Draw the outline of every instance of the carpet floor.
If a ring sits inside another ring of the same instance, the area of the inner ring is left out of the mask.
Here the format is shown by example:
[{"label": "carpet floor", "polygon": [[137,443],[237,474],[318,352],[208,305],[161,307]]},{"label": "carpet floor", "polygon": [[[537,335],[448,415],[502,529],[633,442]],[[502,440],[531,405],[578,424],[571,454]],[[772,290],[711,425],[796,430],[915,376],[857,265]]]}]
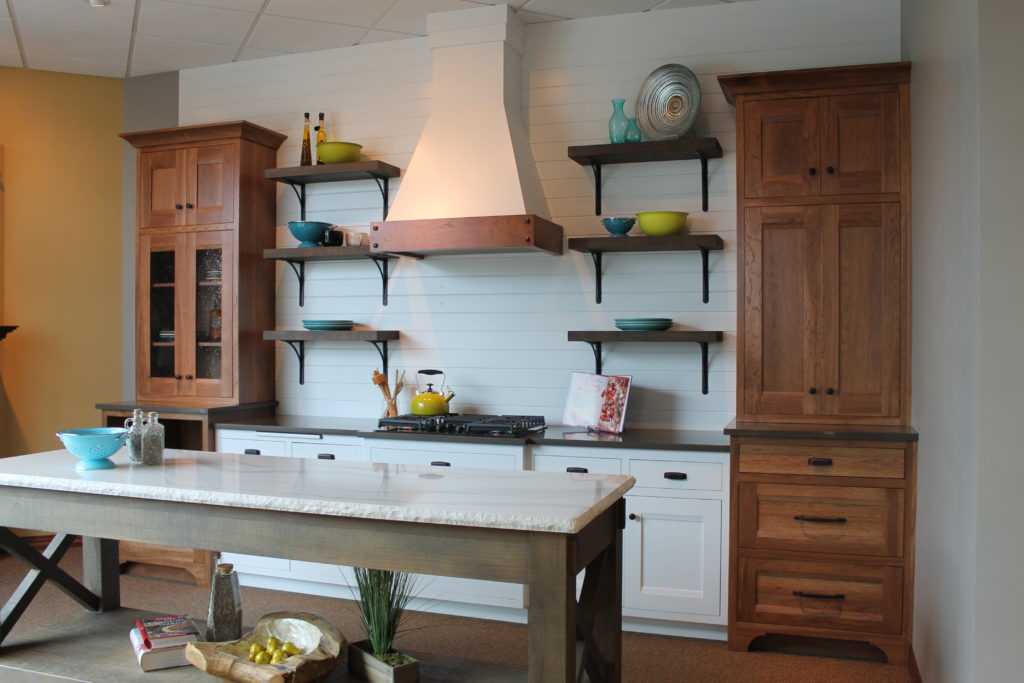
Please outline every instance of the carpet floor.
[{"label": "carpet floor", "polygon": [[[678,682],[705,683],[904,683],[912,680],[907,668],[876,662],[775,652],[729,652],[724,642],[625,632],[623,638],[623,680],[628,683]],[[409,612],[396,644],[400,649],[525,666],[527,651],[526,629],[524,625],[440,615],[423,612]],[[353,601],[263,589],[242,587],[242,604],[246,623],[254,623],[260,615],[281,610],[314,612],[337,626],[349,641],[364,638]],[[187,581],[139,575],[130,571],[122,577],[122,604],[128,607],[166,613],[188,613],[204,622],[210,594]],[[48,583],[12,630],[11,638],[65,618],[81,610],[78,604]],[[0,552],[0,601],[5,601],[24,576],[25,568],[21,562]],[[81,549],[73,547],[61,561],[61,568],[77,578],[81,577]],[[4,657],[0,648],[0,665]]]}]

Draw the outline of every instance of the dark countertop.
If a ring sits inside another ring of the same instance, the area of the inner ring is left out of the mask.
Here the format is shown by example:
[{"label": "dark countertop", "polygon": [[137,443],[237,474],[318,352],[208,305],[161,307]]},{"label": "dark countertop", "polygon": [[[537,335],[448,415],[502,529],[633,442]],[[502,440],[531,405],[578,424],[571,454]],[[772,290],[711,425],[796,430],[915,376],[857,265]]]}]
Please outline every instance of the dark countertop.
[{"label": "dark countertop", "polygon": [[911,442],[918,440],[918,433],[911,427],[905,426],[787,424],[737,422],[733,420],[724,428],[724,433],[729,436],[804,439],[837,439]]},{"label": "dark countertop", "polygon": [[114,411],[124,411],[131,413],[133,409],[138,408],[146,412],[153,412],[173,414],[193,414],[217,416],[241,413],[253,410],[262,410],[275,408],[277,404],[276,400],[262,402],[223,406],[198,406],[175,405],[171,403],[155,403],[149,404],[126,401],[99,403],[95,404],[95,409]]},{"label": "dark countertop", "polygon": [[276,415],[260,418],[250,418],[217,423],[217,429],[254,430],[264,432],[347,435],[369,438],[462,443],[509,444],[519,445],[523,444],[667,450],[693,450],[729,452],[729,438],[722,433],[715,431],[679,430],[628,428],[621,434],[590,432],[578,427],[550,425],[544,430],[525,437],[513,438],[396,432],[378,432],[376,419]]}]

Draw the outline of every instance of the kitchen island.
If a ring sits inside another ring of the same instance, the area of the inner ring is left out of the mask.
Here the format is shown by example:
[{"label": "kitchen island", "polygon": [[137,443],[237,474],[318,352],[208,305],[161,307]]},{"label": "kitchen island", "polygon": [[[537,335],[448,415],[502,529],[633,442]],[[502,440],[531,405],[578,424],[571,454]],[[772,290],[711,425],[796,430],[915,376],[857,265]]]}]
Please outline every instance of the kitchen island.
[{"label": "kitchen island", "polygon": [[[523,584],[529,587],[532,602],[528,612],[529,681],[577,681],[575,657],[577,636],[585,642],[585,666],[591,680],[621,680],[621,549],[625,494],[635,482],[630,476],[481,470],[466,468],[438,473],[436,468],[378,463],[343,463],[169,449],[163,467],[128,466],[125,451],[113,456],[118,468],[80,473],[73,469],[76,460],[68,451],[60,450],[0,460],[0,524],[58,532],[50,550],[55,554],[67,533],[84,536],[84,586],[63,574],[45,554],[39,554],[1,527],[0,546],[34,564],[42,578],[52,579],[88,608],[103,611],[119,608],[116,539]],[[0,638],[6,634],[35,591],[20,591],[4,609]],[[575,592],[576,574],[587,569],[578,606]]]}]

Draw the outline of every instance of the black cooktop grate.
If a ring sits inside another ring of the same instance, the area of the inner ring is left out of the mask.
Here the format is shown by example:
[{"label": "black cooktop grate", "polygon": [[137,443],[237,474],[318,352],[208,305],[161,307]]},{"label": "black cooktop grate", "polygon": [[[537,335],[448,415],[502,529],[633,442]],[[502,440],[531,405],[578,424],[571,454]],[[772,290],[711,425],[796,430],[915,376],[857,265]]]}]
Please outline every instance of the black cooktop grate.
[{"label": "black cooktop grate", "polygon": [[405,415],[381,418],[378,424],[378,431],[392,431],[416,433],[430,433],[517,437],[545,429],[545,421],[543,416],[465,414],[449,414],[436,416]]}]

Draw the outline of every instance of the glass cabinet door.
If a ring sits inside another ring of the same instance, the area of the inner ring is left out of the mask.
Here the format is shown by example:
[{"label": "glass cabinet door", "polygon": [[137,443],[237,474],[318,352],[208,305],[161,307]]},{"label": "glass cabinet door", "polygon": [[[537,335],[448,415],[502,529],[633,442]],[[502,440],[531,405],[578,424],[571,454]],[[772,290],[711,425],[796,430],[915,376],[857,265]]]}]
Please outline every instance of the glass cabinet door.
[{"label": "glass cabinet door", "polygon": [[137,347],[139,357],[137,383],[142,394],[178,394],[179,374],[180,319],[178,314],[181,294],[180,262],[176,237],[172,235],[143,236],[140,241],[138,272],[140,279],[138,308],[140,317],[137,332],[139,336]]},{"label": "glass cabinet door", "polygon": [[190,268],[194,273],[195,286],[192,298],[190,364],[193,377],[189,387],[191,395],[215,397],[230,396],[232,392],[233,295],[231,265],[231,231],[213,231],[188,234]]}]

